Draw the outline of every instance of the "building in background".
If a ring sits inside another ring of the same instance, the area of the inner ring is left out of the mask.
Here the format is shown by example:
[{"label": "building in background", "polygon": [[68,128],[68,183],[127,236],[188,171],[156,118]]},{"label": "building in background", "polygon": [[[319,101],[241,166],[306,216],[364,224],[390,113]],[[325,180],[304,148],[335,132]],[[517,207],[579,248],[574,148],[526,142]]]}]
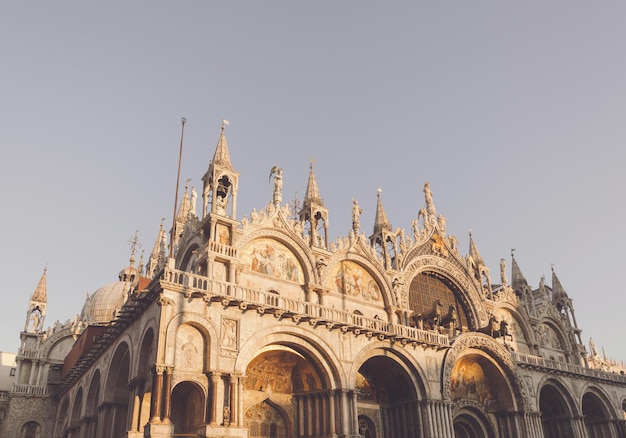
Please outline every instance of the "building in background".
[{"label": "building in background", "polygon": [[186,187],[169,240],[162,224],[149,259],[136,264],[135,252],[116,280],[88,296],[81,312],[73,319],[44,328],[47,300],[45,271],[29,302],[12,387],[0,404],[7,414],[2,424],[4,437],[35,438],[199,437],[357,437],[380,438],[437,437],[447,438],[498,437],[625,437],[626,381],[622,366],[585,349],[571,300],[553,270],[550,284],[529,285],[512,254],[510,270],[503,258],[495,276],[485,264],[471,235],[468,254],[460,254],[456,237],[447,234],[445,217],[437,212],[429,183],[424,184],[424,203],[408,231],[391,227],[379,193],[372,234],[366,235],[360,220],[362,210],[355,199],[352,206],[352,225],[346,236],[331,242],[328,235],[329,211],[324,205],[311,165],[304,199],[296,206],[282,203],[283,169],[272,168],[273,194],[266,207],[241,218],[237,214],[239,174],[232,165],[223,125],[216,151],[204,176],[201,196]]}]

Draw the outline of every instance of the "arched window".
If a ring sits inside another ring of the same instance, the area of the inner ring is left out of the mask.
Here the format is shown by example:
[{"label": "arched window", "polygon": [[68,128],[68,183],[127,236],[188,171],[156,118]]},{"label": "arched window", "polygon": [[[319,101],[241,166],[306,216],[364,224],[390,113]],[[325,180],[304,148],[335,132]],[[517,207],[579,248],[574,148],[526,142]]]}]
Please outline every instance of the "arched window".
[{"label": "arched window", "polygon": [[29,421],[22,426],[20,433],[19,438],[41,438],[41,427],[38,422],[33,421]]},{"label": "arched window", "polygon": [[[442,276],[432,272],[419,273],[412,281],[409,290],[409,305],[413,313],[414,317],[422,316],[425,329],[433,328],[434,324],[439,326],[441,322],[446,320],[446,315],[450,315],[456,312],[454,326],[462,331],[466,331],[469,327],[466,311],[463,307],[460,298],[461,294],[457,287],[448,279]],[[434,316],[439,317],[439,322],[435,324]],[[439,315],[435,315],[438,311]]]}]

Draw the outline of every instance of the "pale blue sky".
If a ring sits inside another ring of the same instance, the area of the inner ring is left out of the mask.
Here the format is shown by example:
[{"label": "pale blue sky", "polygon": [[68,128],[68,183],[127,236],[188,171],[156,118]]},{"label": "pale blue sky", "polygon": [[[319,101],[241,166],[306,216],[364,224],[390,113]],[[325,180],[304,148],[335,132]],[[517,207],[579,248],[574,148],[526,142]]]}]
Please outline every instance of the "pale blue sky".
[{"label": "pale blue sky", "polygon": [[199,188],[218,139],[221,118],[231,121],[227,133],[233,166],[240,172],[239,217],[270,202],[269,170],[276,164],[284,168],[284,201],[304,193],[311,158],[329,216],[331,238],[348,235],[352,197],[363,206],[362,226],[367,235],[372,231],[377,187],[392,225],[408,229],[423,204],[422,184],[430,180],[438,213],[446,216],[449,233],[458,236],[463,253],[467,253],[469,228],[497,283],[498,261],[516,247],[516,258],[530,284],[536,287],[542,274],[549,280],[551,263],[574,304],[585,343],[590,337],[612,357],[626,360],[622,326],[626,299],[620,275],[626,268],[624,215],[626,119],[626,4],[622,2],[415,2],[208,2],[5,2],[0,8],[0,148],[0,188],[4,207],[0,225],[5,231],[0,269],[4,289],[0,323],[0,351],[17,351],[29,297],[48,264],[48,325],[80,313],[85,295],[114,280],[130,257],[128,241],[138,228],[145,251],[151,250],[162,216],[170,227],[182,115],[188,119],[181,176]]}]

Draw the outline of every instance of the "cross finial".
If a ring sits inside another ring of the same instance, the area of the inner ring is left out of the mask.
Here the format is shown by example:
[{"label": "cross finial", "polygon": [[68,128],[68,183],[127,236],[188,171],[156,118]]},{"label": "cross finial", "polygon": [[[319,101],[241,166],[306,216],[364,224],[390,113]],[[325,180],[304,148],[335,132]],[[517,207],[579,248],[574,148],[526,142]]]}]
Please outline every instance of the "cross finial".
[{"label": "cross finial", "polygon": [[141,246],[141,244],[138,235],[138,230],[136,230],[134,235],[128,242],[131,249],[131,261],[134,261],[136,252]]}]

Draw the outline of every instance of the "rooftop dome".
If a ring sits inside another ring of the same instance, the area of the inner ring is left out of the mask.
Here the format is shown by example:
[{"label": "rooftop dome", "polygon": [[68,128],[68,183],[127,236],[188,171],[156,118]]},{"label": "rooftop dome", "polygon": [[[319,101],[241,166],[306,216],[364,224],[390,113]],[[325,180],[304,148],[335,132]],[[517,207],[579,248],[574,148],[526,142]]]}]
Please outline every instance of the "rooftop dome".
[{"label": "rooftop dome", "polygon": [[81,319],[91,324],[98,324],[96,325],[108,324],[113,320],[125,302],[132,287],[132,282],[128,281],[120,281],[108,284],[100,288],[91,295],[88,295],[85,303],[81,312]]}]

